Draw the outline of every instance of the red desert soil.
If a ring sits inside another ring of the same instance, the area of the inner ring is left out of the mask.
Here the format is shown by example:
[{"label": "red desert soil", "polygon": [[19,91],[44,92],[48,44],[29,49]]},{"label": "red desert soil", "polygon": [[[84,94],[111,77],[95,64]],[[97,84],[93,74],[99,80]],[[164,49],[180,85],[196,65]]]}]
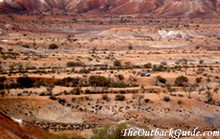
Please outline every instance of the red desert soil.
[{"label": "red desert soil", "polygon": [[14,119],[7,116],[1,113],[0,114],[0,139],[23,139],[38,138],[47,133],[47,132],[41,129],[40,128],[30,124],[24,121],[18,119]]}]

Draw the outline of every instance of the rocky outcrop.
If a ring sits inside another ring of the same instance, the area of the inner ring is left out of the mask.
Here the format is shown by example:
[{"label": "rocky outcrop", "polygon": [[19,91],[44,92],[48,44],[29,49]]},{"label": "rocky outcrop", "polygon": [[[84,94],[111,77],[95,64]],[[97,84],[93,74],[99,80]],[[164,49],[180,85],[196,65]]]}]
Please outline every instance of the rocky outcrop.
[{"label": "rocky outcrop", "polygon": [[99,14],[104,14],[102,13],[111,14],[118,14],[122,15],[133,14],[145,14],[151,16],[166,16],[189,17],[211,17],[215,16],[216,17],[220,15],[220,0],[12,0],[5,0],[2,2],[0,2],[0,13],[16,12],[37,13],[41,12],[62,13],[76,13]]}]

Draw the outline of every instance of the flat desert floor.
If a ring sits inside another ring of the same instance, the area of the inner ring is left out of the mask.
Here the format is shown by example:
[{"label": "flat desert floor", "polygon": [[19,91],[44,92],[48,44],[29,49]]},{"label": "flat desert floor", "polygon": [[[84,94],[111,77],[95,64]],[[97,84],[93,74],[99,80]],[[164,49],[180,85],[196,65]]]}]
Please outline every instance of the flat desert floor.
[{"label": "flat desert floor", "polygon": [[123,121],[133,126],[149,129],[159,128],[166,131],[171,128],[190,129],[197,127],[202,131],[209,130],[220,130],[220,24],[220,20],[207,18],[184,18],[158,19],[135,16],[107,16],[103,17],[74,15],[53,16],[43,15],[11,15],[0,15],[0,85],[1,89],[0,106],[0,112],[12,117],[22,119],[53,133],[66,133],[71,135],[78,134],[89,139],[93,134],[92,129],[101,127],[107,124],[113,124]]}]

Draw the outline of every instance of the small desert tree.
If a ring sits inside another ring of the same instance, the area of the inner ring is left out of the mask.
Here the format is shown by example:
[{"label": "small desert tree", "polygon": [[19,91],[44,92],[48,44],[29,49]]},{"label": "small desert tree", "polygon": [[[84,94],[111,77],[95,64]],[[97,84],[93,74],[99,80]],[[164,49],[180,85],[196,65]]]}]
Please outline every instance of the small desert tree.
[{"label": "small desert tree", "polygon": [[51,50],[57,49],[60,47],[56,44],[50,44],[48,47],[48,49],[53,49]]},{"label": "small desert tree", "polygon": [[185,86],[184,84],[184,89],[187,94],[188,92],[188,98],[191,98],[191,93],[196,90],[196,85],[186,84]]},{"label": "small desert tree", "polygon": [[115,96],[115,101],[124,101],[125,100],[125,96],[123,94],[119,94]]},{"label": "small desert tree", "polygon": [[152,63],[148,62],[150,63],[144,64],[144,68],[152,68]]},{"label": "small desert tree", "polygon": [[132,63],[129,61],[128,61],[124,63],[125,67],[127,68],[131,68],[132,67]]},{"label": "small desert tree", "polygon": [[158,85],[158,82],[164,84],[166,83],[166,79],[160,76],[157,76],[156,79],[155,85]]},{"label": "small desert tree", "polygon": [[120,60],[115,60],[113,64],[114,64],[115,67],[121,67],[122,65]]},{"label": "small desert tree", "polygon": [[121,74],[116,75],[114,76],[116,77],[118,81],[120,81],[124,80],[124,76]]},{"label": "small desert tree", "polygon": [[5,90],[5,83],[4,82],[6,81],[6,77],[5,76],[1,76],[0,79],[0,93],[3,98],[5,95],[6,94],[4,88]]},{"label": "small desert tree", "polygon": [[198,77],[197,79],[196,77],[196,82],[197,84],[201,83],[202,79],[202,77]]},{"label": "small desert tree", "polygon": [[93,75],[91,76],[90,76],[88,80],[89,84],[94,90],[96,93],[97,91],[98,90],[96,89],[101,88],[101,92],[103,92],[109,88],[110,86],[110,80],[103,76],[97,75]]},{"label": "small desert tree", "polygon": [[133,48],[134,47],[130,44],[128,47],[128,50],[132,50]]},{"label": "small desert tree", "polygon": [[132,82],[134,82],[138,81],[137,75],[138,77],[139,72],[138,72],[134,70],[131,72],[133,74],[129,76],[129,80]]},{"label": "small desert tree", "polygon": [[107,94],[103,94],[102,96],[102,100],[109,101],[110,99],[110,98]]},{"label": "small desert tree", "polygon": [[48,95],[52,96],[53,94],[53,89],[55,86],[51,84],[47,85],[46,87]]},{"label": "small desert tree", "polygon": [[179,86],[183,86],[187,84],[188,82],[188,78],[184,76],[180,76],[176,78],[175,81],[175,85]]},{"label": "small desert tree", "polygon": [[213,104],[214,102],[213,98],[213,94],[209,91],[206,91],[206,95],[207,99],[206,103]]},{"label": "small desert tree", "polygon": [[185,68],[185,70],[184,70],[186,75],[187,75],[188,65],[188,60],[186,59],[181,59],[175,62],[177,65],[177,66],[181,66]]},{"label": "small desert tree", "polygon": [[141,100],[144,99],[144,95],[139,93],[137,94],[133,94],[132,98],[137,100],[139,106],[141,106]]},{"label": "small desert tree", "polygon": [[73,88],[70,92],[70,94],[76,95],[80,95],[82,91],[81,87],[77,87]]}]

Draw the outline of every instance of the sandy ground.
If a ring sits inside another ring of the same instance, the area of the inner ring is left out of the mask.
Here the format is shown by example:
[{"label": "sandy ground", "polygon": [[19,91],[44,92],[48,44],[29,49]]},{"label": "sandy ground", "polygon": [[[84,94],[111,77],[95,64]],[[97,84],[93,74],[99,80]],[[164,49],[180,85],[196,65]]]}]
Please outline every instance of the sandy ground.
[{"label": "sandy ground", "polygon": [[[162,129],[176,128],[187,129],[198,127],[202,130],[209,130],[220,129],[220,108],[219,81],[220,66],[219,35],[220,31],[219,20],[197,19],[184,19],[180,21],[177,19],[172,19],[166,24],[162,23],[167,19],[161,19],[161,22],[153,21],[154,22],[143,23],[144,18],[132,18],[133,22],[129,24],[118,23],[116,18],[105,17],[102,25],[97,23],[97,18],[90,17],[86,20],[79,16],[79,22],[73,22],[67,17],[57,17],[49,16],[44,19],[44,21],[38,20],[39,16],[22,16],[16,15],[14,22],[4,15],[0,15],[1,19],[0,24],[0,46],[2,49],[0,55],[0,76],[6,76],[8,84],[15,82],[17,78],[22,76],[27,75],[33,79],[42,79],[47,80],[47,84],[59,79],[67,77],[78,77],[87,79],[92,75],[101,75],[118,82],[117,75],[123,75],[123,82],[131,84],[134,83],[139,85],[139,87],[122,88],[108,88],[108,93],[109,101],[103,100],[101,93],[97,94],[65,95],[62,93],[71,91],[74,87],[55,86],[52,90],[52,94],[57,96],[54,98],[47,96],[38,96],[41,94],[47,92],[46,86],[42,86],[33,88],[20,88],[5,90],[8,94],[0,99],[0,112],[21,119],[27,120],[43,128],[52,132],[65,132],[85,134],[90,137],[93,128],[105,125],[107,123],[116,123],[120,121],[125,121],[132,125],[140,126],[144,125],[152,129],[158,127]],[[179,87],[175,85],[175,79],[180,75],[187,76],[189,85],[195,85],[192,91],[186,90],[190,88]],[[149,62],[153,65],[166,65],[170,70],[158,71],[143,66]],[[125,92],[125,101],[116,101],[115,96],[121,92]],[[80,62],[84,66],[71,67],[67,67],[68,61]],[[124,69],[117,69],[114,65],[114,60],[120,60]],[[146,77],[142,77],[137,73],[142,71],[150,72],[152,76]],[[166,84],[156,83],[158,75],[166,79]],[[55,50],[48,49],[48,45],[53,43],[57,44],[59,48]],[[83,69],[94,69],[89,73],[79,73]],[[196,83],[197,77],[202,77],[202,82]],[[91,87],[83,87],[82,90],[91,89]],[[107,66],[107,70],[100,69]],[[136,78],[136,81],[132,81],[131,78]],[[109,24],[110,19],[114,21]]]}]

